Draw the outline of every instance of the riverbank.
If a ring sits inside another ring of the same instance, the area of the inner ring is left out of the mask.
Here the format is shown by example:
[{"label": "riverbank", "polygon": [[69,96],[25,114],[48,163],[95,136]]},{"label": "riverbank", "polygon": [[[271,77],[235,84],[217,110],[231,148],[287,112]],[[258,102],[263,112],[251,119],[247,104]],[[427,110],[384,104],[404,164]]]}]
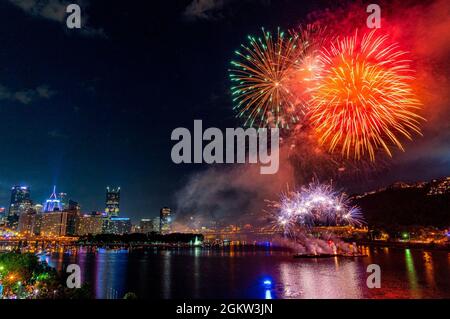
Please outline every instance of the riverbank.
[{"label": "riverbank", "polygon": [[378,241],[359,240],[355,241],[357,245],[374,246],[394,248],[408,249],[406,248],[415,249],[422,249],[435,250],[450,251],[450,243],[443,244],[429,243],[425,243],[403,242],[398,242]]}]

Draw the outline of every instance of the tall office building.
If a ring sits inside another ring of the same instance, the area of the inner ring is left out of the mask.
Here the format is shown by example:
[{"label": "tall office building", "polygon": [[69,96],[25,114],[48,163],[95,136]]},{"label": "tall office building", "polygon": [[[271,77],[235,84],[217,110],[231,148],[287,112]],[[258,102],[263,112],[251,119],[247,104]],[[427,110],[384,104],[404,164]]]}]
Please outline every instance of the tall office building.
[{"label": "tall office building", "polygon": [[61,236],[65,235],[66,230],[67,216],[62,212],[55,211],[53,212],[48,212],[41,215],[40,236]]},{"label": "tall office building", "polygon": [[115,217],[119,216],[120,196],[120,186],[116,189],[108,187],[107,186],[106,191],[105,214],[106,213],[108,218]]},{"label": "tall office building", "polygon": [[163,207],[160,211],[160,230],[161,234],[167,234],[171,232],[172,215],[171,210],[171,209],[167,207]]},{"label": "tall office building", "polygon": [[32,209],[35,213],[34,217],[33,232],[35,235],[39,235],[40,234],[40,230],[42,214],[44,206],[40,204],[36,204],[34,205],[33,205]]},{"label": "tall office building", "polygon": [[160,231],[160,220],[161,220],[159,216],[153,218],[153,231],[159,233],[160,233],[161,229]]},{"label": "tall office building", "polygon": [[140,232],[145,234],[150,233],[154,231],[153,219],[141,219],[140,222]]},{"label": "tall office building", "polygon": [[78,203],[78,202],[72,200],[68,200],[65,206],[66,208],[63,210],[67,215],[66,231],[65,235],[68,236],[72,236],[76,235],[78,226],[79,218],[81,215],[81,207]]},{"label": "tall office building", "polygon": [[99,234],[103,232],[103,214],[100,212],[93,212],[90,214],[85,214],[79,217],[79,219],[77,229],[77,235],[81,236],[90,234],[93,235]]},{"label": "tall office building", "polygon": [[38,223],[39,223],[38,219],[40,216],[33,210],[35,209],[30,209],[29,211],[21,213],[19,217],[18,226],[18,231],[22,234],[20,235],[25,235],[29,236],[38,233],[40,227],[39,227]]},{"label": "tall office building", "polygon": [[45,236],[74,236],[76,233],[76,222],[78,218],[76,212],[72,211],[54,211],[41,214],[40,225],[40,235]]},{"label": "tall office building", "polygon": [[81,211],[81,207],[78,202],[72,200],[68,200],[67,205],[66,203],[66,208],[63,210],[70,211],[75,211],[79,212]]},{"label": "tall office building", "polygon": [[56,193],[56,186],[54,186],[53,191],[49,198],[46,201],[44,205],[44,212],[51,212],[58,211],[62,211],[63,209],[61,202]]},{"label": "tall office building", "polygon": [[0,207],[0,226],[3,226],[6,222],[6,211],[4,207]]},{"label": "tall office building", "polygon": [[67,200],[67,195],[63,193],[56,194],[56,187],[54,187],[51,196],[46,201],[43,208],[43,213],[39,215],[38,227],[41,235],[46,236],[75,236],[77,229],[77,224],[80,213],[80,205],[76,202],[71,200]]},{"label": "tall office building", "polygon": [[112,234],[120,235],[127,234],[131,233],[131,230],[132,226],[130,218],[123,218],[113,217],[108,220],[108,228],[107,233]]},{"label": "tall office building", "polygon": [[33,210],[37,213],[42,213],[44,206],[40,204],[34,204],[33,206]]},{"label": "tall office building", "polygon": [[61,200],[60,201],[61,206],[62,210],[64,210],[68,209],[69,201],[68,203],[67,193],[61,192],[57,194],[57,199]]},{"label": "tall office building", "polygon": [[32,202],[30,196],[30,189],[25,186],[14,186],[11,190],[11,197],[9,209],[8,213],[7,222],[8,226],[14,229],[17,229],[20,214],[28,211],[32,207]]}]

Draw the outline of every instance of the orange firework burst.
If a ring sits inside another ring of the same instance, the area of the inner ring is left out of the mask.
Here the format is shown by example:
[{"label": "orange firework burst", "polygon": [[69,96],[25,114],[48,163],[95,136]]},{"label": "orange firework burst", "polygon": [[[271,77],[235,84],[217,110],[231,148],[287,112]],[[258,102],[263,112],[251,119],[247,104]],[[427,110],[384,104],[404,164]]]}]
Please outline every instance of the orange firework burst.
[{"label": "orange firework burst", "polygon": [[257,126],[265,126],[272,125],[277,127],[288,128],[290,123],[294,123],[298,121],[294,102],[295,98],[287,84],[298,49],[294,36],[287,35],[279,29],[275,36],[263,29],[263,37],[248,36],[249,46],[241,45],[241,51],[234,52],[239,56],[239,61],[230,62],[234,68],[230,70],[230,78],[233,83],[232,92],[233,100],[236,104],[234,109],[238,110],[238,116],[246,118],[245,125],[253,126],[256,122]]},{"label": "orange firework burst", "polygon": [[388,38],[384,35],[376,35],[375,30],[360,37],[356,31],[354,35],[349,37],[339,38],[332,42],[329,49],[323,49],[320,55],[320,59],[323,66],[319,87],[312,94],[309,117],[311,123],[319,137],[319,141],[331,152],[340,151],[344,157],[349,158],[359,159],[366,155],[373,161],[378,150],[384,150],[388,155],[392,156],[391,150],[393,146],[403,150],[401,136],[411,140],[413,132],[420,134],[420,122],[423,118],[417,114],[421,104],[415,95],[411,86],[412,74],[405,52],[399,50],[397,44],[388,44]]},{"label": "orange firework burst", "polygon": [[317,24],[309,24],[305,27],[301,26],[296,30],[289,31],[295,40],[296,39],[298,50],[289,77],[287,84],[288,87],[295,97],[295,103],[300,113],[304,114],[308,111],[312,93],[318,86],[320,78],[319,76],[323,66],[319,58],[320,51],[324,44],[329,40],[330,36],[326,29]]}]

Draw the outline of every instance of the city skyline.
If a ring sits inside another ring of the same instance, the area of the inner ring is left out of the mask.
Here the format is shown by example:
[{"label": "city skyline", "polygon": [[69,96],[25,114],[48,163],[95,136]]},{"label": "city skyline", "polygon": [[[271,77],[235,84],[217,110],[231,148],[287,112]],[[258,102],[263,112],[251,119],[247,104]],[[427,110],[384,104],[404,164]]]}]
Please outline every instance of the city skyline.
[{"label": "city skyline", "polygon": [[167,207],[162,207],[158,216],[140,220],[138,224],[132,222],[131,218],[120,215],[120,187],[106,187],[104,210],[100,211],[82,212],[80,204],[69,198],[67,193],[61,192],[57,193],[55,185],[51,194],[43,205],[32,201],[30,188],[26,186],[16,186],[11,187],[11,197],[7,212],[3,207],[0,216],[0,229],[15,235],[32,237],[36,236],[49,237],[56,236],[60,238],[78,236],[103,234],[108,235],[118,235],[129,234],[138,232],[145,233],[155,232],[165,236],[173,232],[173,211]]},{"label": "city skyline", "polygon": [[[43,201],[34,200],[33,197],[32,187],[28,185],[15,185],[10,188],[10,199],[8,203],[0,206],[3,210],[5,217],[9,215],[20,215],[21,211],[15,205],[17,190],[24,192],[25,195],[22,195],[20,200],[28,201],[30,207],[38,205],[41,207],[41,212],[43,213],[55,211],[63,211],[71,202],[78,204],[82,207],[81,212],[88,214],[94,212],[99,212],[103,213],[109,217],[127,217],[134,221],[138,221],[143,218],[134,216],[128,212],[124,214],[119,209],[120,198],[120,187],[115,188],[105,187],[106,194],[106,198],[103,199],[103,208],[89,209],[85,209],[82,205],[83,202],[71,197],[67,192],[56,192],[57,186],[53,185],[53,191]],[[144,215],[150,218],[160,216],[160,210],[167,207],[167,205],[162,205],[156,213]],[[111,194],[118,192],[119,196],[111,198]],[[64,195],[64,199],[60,197]],[[63,200],[67,201],[63,204]],[[21,209],[24,211],[27,209]],[[105,196],[105,191],[103,195]]]}]

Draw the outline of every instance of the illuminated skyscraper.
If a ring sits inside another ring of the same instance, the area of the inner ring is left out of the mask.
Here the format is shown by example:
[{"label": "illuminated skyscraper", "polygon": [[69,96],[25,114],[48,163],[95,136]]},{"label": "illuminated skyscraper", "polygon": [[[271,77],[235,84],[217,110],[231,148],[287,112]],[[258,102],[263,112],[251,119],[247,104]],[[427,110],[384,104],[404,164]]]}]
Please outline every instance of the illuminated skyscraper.
[{"label": "illuminated skyscraper", "polygon": [[33,204],[33,210],[37,213],[42,213],[43,209],[43,205],[39,204],[35,204],[34,206]]},{"label": "illuminated skyscraper", "polygon": [[160,211],[160,230],[161,234],[167,234],[171,232],[171,221],[172,223],[171,209],[167,207],[163,207]]},{"label": "illuminated skyscraper", "polygon": [[29,210],[29,211],[21,213],[19,217],[18,227],[18,231],[23,235],[31,235],[35,234],[36,226],[37,216],[36,212],[32,209]]},{"label": "illuminated skyscraper", "polygon": [[6,211],[4,207],[0,207],[0,225],[3,225],[6,221]]},{"label": "illuminated skyscraper", "polygon": [[75,229],[72,225],[73,225],[74,216],[72,212],[64,211],[55,211],[51,212],[48,212],[41,215],[40,226],[40,236],[70,236],[74,235]]},{"label": "illuminated skyscraper", "polygon": [[49,212],[60,211],[64,210],[62,208],[61,201],[56,194],[56,186],[54,186],[53,191],[54,192],[50,195],[49,199],[47,199],[44,205],[44,212]]},{"label": "illuminated skyscraper", "polygon": [[153,232],[154,228],[153,221],[152,219],[141,219],[140,224],[140,232],[145,234]]},{"label": "illuminated skyscraper", "polygon": [[19,217],[21,213],[26,212],[31,208],[32,204],[30,197],[30,189],[25,186],[14,186],[11,190],[11,198],[10,205],[8,213],[8,226],[14,229],[16,229],[18,225]]},{"label": "illuminated skyscraper", "polygon": [[161,220],[159,216],[153,218],[153,231],[157,233],[160,233],[161,229],[160,231],[160,220]]},{"label": "illuminated skyscraper", "polygon": [[61,192],[57,194],[57,197],[60,201],[62,210],[64,210],[68,209],[68,206],[69,204],[67,200],[67,193]]},{"label": "illuminated skyscraper", "polygon": [[72,236],[76,235],[77,231],[77,226],[79,219],[81,215],[81,207],[77,202],[69,199],[63,211],[67,214],[67,218],[66,231],[65,235],[68,236]]},{"label": "illuminated skyscraper", "polygon": [[123,218],[113,217],[109,219],[108,224],[109,229],[108,229],[107,233],[112,234],[120,235],[124,234],[128,234],[131,233],[131,227],[132,227],[130,218]]},{"label": "illuminated skyscraper", "polygon": [[101,212],[93,212],[90,214],[85,214],[79,217],[77,228],[77,235],[81,236],[90,234],[93,235],[99,234],[103,232],[103,224],[104,220],[103,216]]},{"label": "illuminated skyscraper", "polygon": [[120,195],[120,186],[116,189],[108,187],[107,186],[106,191],[105,214],[106,213],[108,217],[108,218],[115,217],[119,216]]}]

